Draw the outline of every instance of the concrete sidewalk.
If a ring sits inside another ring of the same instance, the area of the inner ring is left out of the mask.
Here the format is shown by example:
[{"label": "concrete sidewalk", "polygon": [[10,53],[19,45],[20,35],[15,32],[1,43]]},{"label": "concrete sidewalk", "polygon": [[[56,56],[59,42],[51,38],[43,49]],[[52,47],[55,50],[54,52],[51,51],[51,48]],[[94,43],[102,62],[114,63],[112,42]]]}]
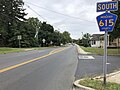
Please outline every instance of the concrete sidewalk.
[{"label": "concrete sidewalk", "polygon": [[80,46],[76,44],[77,50],[79,54],[89,54],[83,50]]},{"label": "concrete sidewalk", "polygon": [[[120,71],[118,71],[108,74],[107,75],[107,82],[112,82],[120,84]],[[102,80],[103,80],[103,78],[99,79]]]},{"label": "concrete sidewalk", "polygon": [[110,82],[114,82],[120,84],[120,71],[117,71],[119,72],[115,72],[117,73],[107,78],[108,81]]}]

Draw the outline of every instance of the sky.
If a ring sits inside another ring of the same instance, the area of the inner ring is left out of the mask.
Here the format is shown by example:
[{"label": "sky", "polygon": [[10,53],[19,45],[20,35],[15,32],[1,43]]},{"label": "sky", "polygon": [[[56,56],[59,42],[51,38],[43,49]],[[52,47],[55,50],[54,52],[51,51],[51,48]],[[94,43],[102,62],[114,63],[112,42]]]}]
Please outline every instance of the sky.
[{"label": "sky", "polygon": [[43,21],[47,21],[47,23],[52,25],[53,26],[55,30],[59,30],[61,32],[68,31],[71,35],[72,38],[75,39],[81,38],[83,34],[87,33],[94,34],[102,33],[104,32],[100,32],[98,27],[97,25],[96,16],[97,16],[102,13],[100,13],[96,12],[96,3],[98,2],[109,1],[107,0],[23,0],[25,3],[24,7],[26,10],[26,11],[28,14],[26,18],[31,17],[35,17],[39,18],[39,20],[43,22]]}]

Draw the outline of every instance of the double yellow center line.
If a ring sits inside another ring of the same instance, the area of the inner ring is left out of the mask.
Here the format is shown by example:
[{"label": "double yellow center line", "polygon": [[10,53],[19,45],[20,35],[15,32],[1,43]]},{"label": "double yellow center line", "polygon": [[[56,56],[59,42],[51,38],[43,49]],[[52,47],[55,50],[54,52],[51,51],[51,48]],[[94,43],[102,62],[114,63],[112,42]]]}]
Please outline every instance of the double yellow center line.
[{"label": "double yellow center line", "polygon": [[29,60],[26,61],[15,65],[11,66],[1,69],[0,68],[0,73],[6,72],[6,71],[14,69],[29,63],[36,61],[49,56],[56,53],[60,52],[68,48],[69,47],[65,47],[65,48],[56,49],[52,51],[48,54],[44,55],[40,57]]}]

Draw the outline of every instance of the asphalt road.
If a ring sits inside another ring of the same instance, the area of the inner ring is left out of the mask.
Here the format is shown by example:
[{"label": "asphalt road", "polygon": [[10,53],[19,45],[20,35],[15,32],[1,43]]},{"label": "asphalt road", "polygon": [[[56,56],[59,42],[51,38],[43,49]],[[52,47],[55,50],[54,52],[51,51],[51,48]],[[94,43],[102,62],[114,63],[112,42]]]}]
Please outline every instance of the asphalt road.
[{"label": "asphalt road", "polygon": [[[85,55],[79,54],[80,57],[85,56],[92,56],[95,58],[93,59],[82,59],[84,58],[80,59],[79,57],[78,64],[75,76],[77,78],[75,79],[80,79],[86,77],[91,77],[98,76],[103,74],[103,56],[97,55]],[[115,71],[116,70],[120,69],[120,56],[108,56],[107,65],[107,73],[110,73]]]},{"label": "asphalt road", "polygon": [[[84,77],[93,76],[102,74],[103,68],[103,56],[95,55],[85,55],[79,54],[79,59],[78,61],[78,56],[76,51],[76,47],[74,46],[70,46],[66,48],[52,48],[44,50],[37,50],[29,51],[25,52],[13,53],[8,54],[0,55],[0,90],[71,90],[74,78],[75,77],[77,78],[75,79],[80,79]],[[108,56],[108,64],[107,62],[108,68],[108,73],[112,72],[117,69],[120,68],[120,56]],[[95,58],[93,59],[87,58],[89,59],[82,59],[85,58],[88,56],[92,56]]]},{"label": "asphalt road", "polygon": [[[69,90],[72,88],[72,84],[74,79],[74,75],[77,67],[77,56],[76,47],[74,46],[70,46],[70,47],[64,50],[60,50],[62,49],[56,51],[55,48],[39,51],[39,50],[30,51],[26,52],[14,53],[4,55],[0,55],[0,90]],[[30,61],[31,59],[31,62],[27,62]],[[50,52],[52,53],[51,55]],[[54,51],[52,52],[50,51]],[[41,58],[38,58],[39,57]],[[24,62],[26,63],[23,63]],[[23,64],[20,64],[21,63]]]}]

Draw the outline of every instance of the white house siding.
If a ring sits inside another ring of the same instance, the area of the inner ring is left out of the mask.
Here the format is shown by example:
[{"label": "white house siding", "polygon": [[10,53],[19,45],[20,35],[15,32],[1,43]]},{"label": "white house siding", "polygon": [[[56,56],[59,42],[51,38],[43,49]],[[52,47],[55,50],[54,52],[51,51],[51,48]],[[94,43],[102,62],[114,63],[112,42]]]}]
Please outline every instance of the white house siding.
[{"label": "white house siding", "polygon": [[91,42],[91,47],[100,47],[100,41],[95,41],[95,44],[92,43],[92,40]]}]

